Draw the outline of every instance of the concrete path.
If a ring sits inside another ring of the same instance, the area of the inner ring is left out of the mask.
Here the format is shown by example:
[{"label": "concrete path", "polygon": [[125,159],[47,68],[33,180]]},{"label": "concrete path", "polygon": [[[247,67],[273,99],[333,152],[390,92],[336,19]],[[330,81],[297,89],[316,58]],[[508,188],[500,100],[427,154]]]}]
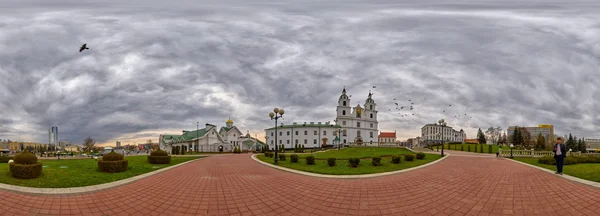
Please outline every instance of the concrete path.
[{"label": "concrete path", "polygon": [[600,189],[580,184],[509,160],[492,157],[465,157],[453,155],[441,162],[425,168],[390,176],[362,179],[330,179],[310,177],[282,171],[255,162],[246,154],[205,158],[120,187],[87,194],[60,196],[40,195],[36,196],[20,194],[0,190],[3,208],[2,215],[211,215],[393,215],[576,215],[597,215],[600,210]]}]

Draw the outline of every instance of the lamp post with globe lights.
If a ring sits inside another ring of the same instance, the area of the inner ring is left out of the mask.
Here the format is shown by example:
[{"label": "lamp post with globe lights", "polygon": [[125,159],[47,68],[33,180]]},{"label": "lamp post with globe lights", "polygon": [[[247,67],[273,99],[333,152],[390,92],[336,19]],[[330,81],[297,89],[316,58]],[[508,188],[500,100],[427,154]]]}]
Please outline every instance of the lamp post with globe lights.
[{"label": "lamp post with globe lights", "polygon": [[511,154],[510,152],[510,157],[512,160],[513,156],[513,151],[514,145],[512,144],[510,144]]},{"label": "lamp post with globe lights", "polygon": [[269,113],[269,118],[270,116],[271,120],[275,120],[275,151],[274,160],[274,164],[277,165],[278,161],[278,152],[277,133],[277,121],[280,117],[281,119],[283,114],[284,114],[284,110],[276,107],[276,108],[273,109],[273,112]]},{"label": "lamp post with globe lights", "polygon": [[441,127],[442,128],[441,133],[442,147],[441,154],[442,158],[444,155],[444,137],[443,135],[444,129],[446,126],[447,125],[444,119],[440,119],[438,122],[438,123]]}]

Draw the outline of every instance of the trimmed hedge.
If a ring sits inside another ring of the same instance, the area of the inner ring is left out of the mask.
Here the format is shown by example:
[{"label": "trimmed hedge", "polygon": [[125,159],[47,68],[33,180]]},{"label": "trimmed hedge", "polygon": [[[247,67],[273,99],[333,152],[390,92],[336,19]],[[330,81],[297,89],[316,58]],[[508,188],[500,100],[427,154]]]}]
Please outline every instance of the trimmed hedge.
[{"label": "trimmed hedge", "polygon": [[299,159],[298,155],[294,154],[290,156],[290,159],[292,163],[297,163]]},{"label": "trimmed hedge", "polygon": [[336,165],[336,158],[329,158],[328,157],[327,162],[330,167],[332,167]]},{"label": "trimmed hedge", "polygon": [[285,161],[286,159],[286,155],[284,154],[279,154],[278,156],[280,161]]},{"label": "trimmed hedge", "polygon": [[14,158],[14,162],[17,164],[36,164],[38,159],[36,158],[38,157],[28,151],[24,151],[24,152],[17,154]]},{"label": "trimmed hedge", "polygon": [[168,153],[166,151],[162,150],[158,149],[160,150],[152,151],[150,154],[150,156],[168,156]]},{"label": "trimmed hedge", "polygon": [[359,166],[360,162],[360,159],[358,158],[351,158],[348,160],[351,167],[355,167],[355,168]]},{"label": "trimmed hedge", "polygon": [[413,154],[406,154],[405,157],[405,161],[413,161],[415,157],[415,155]]},{"label": "trimmed hedge", "polygon": [[421,160],[425,158],[426,154],[422,152],[420,152],[416,154],[416,159],[417,159]]},{"label": "trimmed hedge", "polygon": [[6,156],[0,156],[0,163],[8,163],[9,160],[14,160],[14,157]]},{"label": "trimmed hedge", "polygon": [[154,164],[170,164],[171,160],[171,156],[148,156],[147,160],[148,160],[149,163]]},{"label": "trimmed hedge", "polygon": [[270,158],[274,157],[274,153],[270,152],[265,152],[264,154],[265,156]]},{"label": "trimmed hedge", "polygon": [[401,156],[399,155],[397,156],[392,156],[392,163],[397,164],[399,164],[401,161]]},{"label": "trimmed hedge", "polygon": [[313,165],[315,164],[315,160],[314,156],[308,156],[307,158],[306,156],[306,161],[307,165]]},{"label": "trimmed hedge", "polygon": [[[600,157],[594,156],[568,156],[565,158],[564,165],[567,165],[583,163],[600,163]],[[551,165],[556,165],[556,162],[553,156],[546,156],[538,159],[538,163],[546,164]]]},{"label": "trimmed hedge", "polygon": [[105,161],[120,161],[124,159],[124,156],[115,152],[113,149],[110,153],[103,155],[102,160]]},{"label": "trimmed hedge", "polygon": [[373,157],[372,160],[372,165],[375,166],[381,166],[381,157]]},{"label": "trimmed hedge", "polygon": [[12,176],[18,178],[23,179],[27,179],[36,178],[40,176],[42,172],[42,163],[38,162],[34,164],[18,164],[15,162],[9,164],[9,169],[12,174]]},{"label": "trimmed hedge", "polygon": [[103,172],[113,173],[122,172],[126,171],[128,168],[128,161],[126,160],[112,161],[99,160],[98,163],[99,170]]}]

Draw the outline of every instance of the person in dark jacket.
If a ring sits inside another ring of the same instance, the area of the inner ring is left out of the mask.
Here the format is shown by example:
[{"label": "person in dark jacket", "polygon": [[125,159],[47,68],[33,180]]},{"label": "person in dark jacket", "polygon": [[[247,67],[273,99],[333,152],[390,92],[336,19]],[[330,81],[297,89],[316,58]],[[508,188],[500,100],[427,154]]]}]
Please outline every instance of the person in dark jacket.
[{"label": "person in dark jacket", "polygon": [[560,136],[558,139],[557,137],[557,142],[554,146],[553,150],[554,154],[554,157],[556,161],[557,171],[555,174],[563,175],[563,167],[565,158],[567,153],[566,146],[563,142],[563,140]]}]

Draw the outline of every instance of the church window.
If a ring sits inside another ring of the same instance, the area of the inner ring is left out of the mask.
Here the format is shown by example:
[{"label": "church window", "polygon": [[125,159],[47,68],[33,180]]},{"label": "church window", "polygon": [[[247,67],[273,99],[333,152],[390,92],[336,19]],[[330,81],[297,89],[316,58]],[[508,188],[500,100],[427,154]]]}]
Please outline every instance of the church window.
[{"label": "church window", "polygon": [[304,135],[307,135],[307,130],[305,130],[304,133]]},{"label": "church window", "polygon": [[347,136],[347,131],[345,130],[343,130],[343,136]]},{"label": "church window", "polygon": [[360,122],[357,122],[357,127],[361,128],[360,127]]},{"label": "church window", "polygon": [[373,128],[373,123],[370,123],[370,127]]},{"label": "church window", "polygon": [[327,134],[325,130],[323,132],[324,137],[325,136],[327,135]]},{"label": "church window", "polygon": [[346,125],[346,121],[343,121],[342,124],[343,125],[345,126]]},{"label": "church window", "polygon": [[280,141],[279,144],[282,144],[282,140],[278,140]]},{"label": "church window", "polygon": [[304,144],[307,144],[307,139],[304,139]]},{"label": "church window", "polygon": [[280,130],[279,135],[280,136],[282,136],[282,132]]},{"label": "church window", "polygon": [[373,132],[370,132],[370,138],[373,138]]},{"label": "church window", "polygon": [[[346,106],[347,105],[345,100],[344,102],[343,100],[343,106]],[[345,116],[345,112],[344,110],[344,114]]]},{"label": "church window", "polygon": [[313,145],[314,143],[316,146],[317,142],[317,139],[314,139],[313,141]]},{"label": "church window", "polygon": [[373,109],[373,105],[370,105],[370,109],[372,110]]},{"label": "church window", "polygon": [[290,131],[287,131],[287,136],[291,135],[290,134]]},{"label": "church window", "polygon": [[361,136],[361,131],[359,129],[357,132],[357,136],[361,137],[359,136]]},{"label": "church window", "polygon": [[346,143],[346,139],[345,138],[343,142]]},{"label": "church window", "polygon": [[370,117],[371,118],[373,118],[373,114],[371,112]]},{"label": "church window", "polygon": [[288,140],[287,139],[286,144],[290,144],[290,140]]},{"label": "church window", "polygon": [[298,139],[296,139],[295,142],[295,144],[298,144]]},{"label": "church window", "polygon": [[274,142],[273,139],[272,141],[271,139],[271,146]]},{"label": "church window", "polygon": [[342,115],[346,115],[346,113],[344,109],[342,112]]},{"label": "church window", "polygon": [[271,132],[271,136],[274,136],[274,134],[275,133]]},{"label": "church window", "polygon": [[299,135],[299,132],[297,131],[295,131],[295,135]]},{"label": "church window", "polygon": [[314,135],[318,135],[318,134],[317,130],[314,130]]}]

